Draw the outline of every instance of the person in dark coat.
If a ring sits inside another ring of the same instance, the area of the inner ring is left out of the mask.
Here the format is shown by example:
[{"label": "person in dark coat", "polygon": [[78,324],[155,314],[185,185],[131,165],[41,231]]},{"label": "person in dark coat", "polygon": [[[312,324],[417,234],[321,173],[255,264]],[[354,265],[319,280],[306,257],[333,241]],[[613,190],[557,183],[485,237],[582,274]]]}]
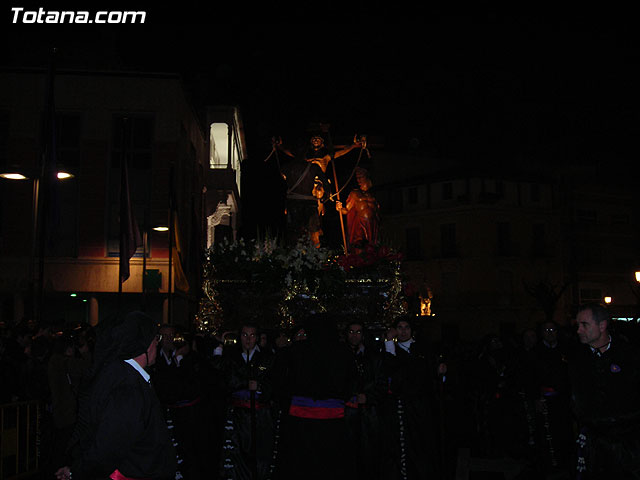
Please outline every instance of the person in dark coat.
[{"label": "person in dark coat", "polygon": [[229,395],[221,461],[220,479],[264,479],[270,475],[273,451],[274,428],[271,407],[272,388],[269,376],[274,357],[267,352],[263,352],[257,347],[258,331],[256,324],[245,322],[240,331],[240,348],[234,345],[222,349],[218,347],[215,353],[219,357],[216,363],[221,372]]},{"label": "person in dark coat", "polygon": [[354,453],[355,458],[353,464],[355,469],[351,478],[373,480],[380,477],[380,470],[378,466],[378,460],[381,454],[379,416],[379,404],[386,392],[386,381],[383,370],[383,358],[381,353],[365,345],[364,339],[365,335],[364,322],[353,319],[347,326],[345,330],[345,341],[351,350],[357,373],[357,378],[352,396],[345,406],[345,418],[347,426],[347,437],[349,449]]},{"label": "person in dark coat", "polygon": [[547,321],[542,326],[542,339],[535,349],[536,380],[538,392],[538,399],[537,404],[540,418],[539,427],[539,450],[546,468],[565,467],[573,447],[572,442],[573,435],[569,402],[570,398],[567,357],[569,346],[562,343],[558,337],[558,325],[551,321]]},{"label": "person in dark coat", "polygon": [[434,418],[436,393],[435,386],[438,374],[442,375],[446,373],[446,364],[436,366],[429,358],[425,346],[413,338],[413,330],[408,317],[399,317],[386,333],[384,367],[388,382],[388,389],[382,405],[381,414],[384,446],[382,451],[387,452],[382,459],[382,477],[386,479],[408,479],[437,478],[440,470],[440,458],[437,441],[439,437],[437,423]]},{"label": "person in dark coat", "polygon": [[57,470],[55,475],[58,480],[110,479],[114,480],[139,479],[168,480],[176,475],[176,455],[159,401],[149,381],[151,376],[144,370],[154,364],[156,358],[158,323],[142,312],[131,312],[122,317],[108,320],[109,325],[101,329],[102,338],[98,338],[93,380],[87,395],[82,403],[77,426],[72,439],[74,446],[72,463]]},{"label": "person in dark coat", "polygon": [[69,333],[58,337],[53,342],[53,352],[48,363],[48,379],[52,401],[53,437],[52,462],[57,466],[66,463],[65,452],[75,426],[77,414],[77,395],[82,382],[91,365],[91,356],[89,345],[85,342],[78,346]]},{"label": "person in dark coat", "polygon": [[354,391],[356,372],[352,354],[344,343],[339,342],[336,319],[328,314],[315,314],[304,320],[306,340],[292,343],[283,354],[274,375],[278,386],[287,389],[278,396],[289,399],[288,414],[283,417],[284,426],[281,441],[281,449],[275,478],[282,479],[304,478],[309,479],[348,479],[351,458],[346,441],[345,404]]},{"label": "person in dark coat", "polygon": [[[212,376],[212,369],[208,368],[209,364],[192,348],[193,340],[192,336],[175,327],[162,326],[161,332],[166,332],[170,335],[171,347],[166,355],[162,347],[158,349],[158,360],[152,373],[152,381],[165,412],[165,418],[173,427],[179,457],[183,460],[179,467],[180,473],[185,480],[211,478],[215,475],[216,467],[211,460],[216,431],[213,413],[213,402],[208,394]],[[163,334],[163,345],[166,339]]]},{"label": "person in dark coat", "polygon": [[578,335],[581,344],[569,359],[569,373],[574,411],[581,431],[578,438],[578,471],[582,478],[597,479],[623,479],[640,478],[640,354],[636,347],[609,332],[611,317],[606,307],[598,304],[588,304],[581,307],[577,313]]}]

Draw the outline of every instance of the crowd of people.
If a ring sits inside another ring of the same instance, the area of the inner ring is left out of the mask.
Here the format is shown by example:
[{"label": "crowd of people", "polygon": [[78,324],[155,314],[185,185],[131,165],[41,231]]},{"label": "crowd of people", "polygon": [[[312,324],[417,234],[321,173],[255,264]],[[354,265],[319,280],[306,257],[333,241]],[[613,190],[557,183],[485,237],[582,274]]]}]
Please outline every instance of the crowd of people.
[{"label": "crowd of people", "polygon": [[575,325],[561,327],[550,320],[515,337],[490,334],[476,344],[446,344],[426,338],[414,318],[400,317],[381,335],[368,329],[367,319],[340,319],[323,313],[299,319],[292,330],[264,330],[248,320],[236,330],[209,337],[172,325],[159,325],[141,311],[106,320],[94,328],[86,326],[65,329],[27,324],[2,330],[0,349],[2,403],[36,399],[45,405],[40,444],[42,477],[65,480],[88,478],[281,479],[300,478],[403,479],[454,478],[458,448],[471,448],[475,456],[522,459],[533,479],[554,473],[570,478],[640,478],[640,367],[635,324],[615,327],[605,307],[593,304],[579,308]]}]

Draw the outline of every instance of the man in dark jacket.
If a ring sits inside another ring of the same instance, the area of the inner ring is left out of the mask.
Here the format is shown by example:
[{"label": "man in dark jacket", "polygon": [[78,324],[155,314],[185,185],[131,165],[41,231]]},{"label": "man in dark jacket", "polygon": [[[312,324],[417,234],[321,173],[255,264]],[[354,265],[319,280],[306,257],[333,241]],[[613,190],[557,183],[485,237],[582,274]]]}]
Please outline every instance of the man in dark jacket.
[{"label": "man in dark jacket", "polygon": [[264,479],[270,474],[272,460],[274,428],[271,410],[271,401],[272,391],[269,376],[273,359],[271,354],[260,351],[257,346],[258,330],[255,324],[247,322],[243,324],[240,333],[240,348],[231,345],[222,350],[218,347],[214,354],[219,357],[216,362],[217,366],[221,370],[226,387],[230,395],[224,437],[220,477],[224,479]]},{"label": "man in dark jacket", "polygon": [[[201,478],[212,478],[217,470],[217,463],[212,461],[214,444],[218,444],[216,424],[213,418],[213,402],[208,394],[211,390],[213,375],[208,363],[192,348],[193,340],[192,336],[175,327],[162,326],[161,331],[169,334],[171,347],[166,355],[162,347],[158,349],[158,357],[152,377],[152,381],[165,413],[165,417],[172,426],[178,454],[183,461],[180,465],[180,473],[185,480],[197,480]],[[162,342],[164,345],[166,339],[163,332]]]},{"label": "man in dark jacket", "polygon": [[347,429],[347,439],[349,447],[355,457],[353,465],[356,470],[351,478],[372,480],[381,477],[378,462],[381,450],[380,443],[379,410],[379,404],[386,392],[386,381],[383,370],[383,359],[382,354],[364,344],[364,322],[355,320],[347,325],[345,332],[345,339],[352,352],[357,374],[357,378],[352,396],[345,405],[345,417]]},{"label": "man in dark jacket", "polygon": [[438,431],[434,416],[435,410],[435,386],[438,374],[442,375],[446,374],[446,365],[441,364],[436,368],[435,363],[429,359],[424,344],[413,339],[413,329],[408,317],[399,317],[386,333],[384,367],[388,382],[388,389],[382,407],[383,433],[386,446],[382,449],[387,452],[382,460],[383,478],[400,479],[438,478],[440,467],[439,454],[437,448]]},{"label": "man in dark jacket", "polygon": [[87,402],[83,404],[79,419],[80,431],[73,437],[78,440],[71,465],[60,468],[56,473],[57,480],[110,478],[114,480],[137,479],[165,480],[174,477],[176,468],[176,456],[158,399],[149,381],[150,375],[144,370],[155,363],[157,349],[157,324],[152,318],[141,312],[132,312],[117,321],[111,330],[102,332],[108,337],[100,342],[110,352],[101,357],[97,366],[99,370],[91,387]]},{"label": "man in dark jacket", "polygon": [[598,304],[589,304],[581,307],[577,313],[578,335],[581,345],[570,359],[569,369],[574,409],[581,429],[578,441],[578,470],[584,478],[596,479],[615,478],[640,478],[640,356],[637,349],[622,339],[609,333],[611,319],[606,307]]}]

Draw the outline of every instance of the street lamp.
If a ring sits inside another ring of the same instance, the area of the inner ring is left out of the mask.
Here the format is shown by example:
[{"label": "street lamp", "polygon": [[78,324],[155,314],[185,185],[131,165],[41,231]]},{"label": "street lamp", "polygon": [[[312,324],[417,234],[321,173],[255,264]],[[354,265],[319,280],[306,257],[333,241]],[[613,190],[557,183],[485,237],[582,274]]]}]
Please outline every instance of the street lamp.
[{"label": "street lamp", "polygon": [[[33,185],[32,190],[32,210],[31,214],[32,220],[32,235],[31,258],[29,264],[28,272],[31,298],[33,311],[31,312],[34,318],[38,318],[40,314],[40,299],[36,301],[36,296],[41,297],[42,293],[43,283],[44,253],[44,234],[41,222],[40,205],[41,201],[41,187],[42,179],[40,175],[26,172],[22,172],[20,168],[14,168],[5,172],[0,172],[0,178],[10,181],[22,181],[31,180]],[[55,173],[58,180],[65,180],[75,177],[72,173],[64,170],[60,170]],[[38,257],[40,258],[38,285],[36,290],[35,273],[35,264]],[[38,255],[38,241],[39,235],[41,240],[40,251]],[[35,307],[36,302],[39,305]]]},{"label": "street lamp", "polygon": [[636,282],[640,283],[640,271],[636,271],[635,274],[635,276]]},{"label": "street lamp", "polygon": [[607,304],[611,304],[612,302],[612,297],[610,296],[605,296],[604,298],[604,302]]},{"label": "street lamp", "polygon": [[30,179],[26,176],[20,173],[16,172],[7,172],[3,173],[0,173],[0,178],[4,178],[8,180],[26,180]]}]

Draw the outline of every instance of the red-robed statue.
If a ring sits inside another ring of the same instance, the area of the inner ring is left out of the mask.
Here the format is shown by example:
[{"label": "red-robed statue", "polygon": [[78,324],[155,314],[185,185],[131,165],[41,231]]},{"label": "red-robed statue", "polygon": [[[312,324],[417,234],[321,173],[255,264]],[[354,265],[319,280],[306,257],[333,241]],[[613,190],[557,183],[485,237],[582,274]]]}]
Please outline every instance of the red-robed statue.
[{"label": "red-robed statue", "polygon": [[372,182],[366,170],[362,168],[356,168],[356,177],[359,187],[351,191],[346,201],[346,206],[339,201],[336,202],[336,209],[339,213],[347,215],[348,235],[350,250],[357,252],[363,249],[367,244],[376,245],[378,241],[379,219],[379,206],[375,198],[371,193]]}]

